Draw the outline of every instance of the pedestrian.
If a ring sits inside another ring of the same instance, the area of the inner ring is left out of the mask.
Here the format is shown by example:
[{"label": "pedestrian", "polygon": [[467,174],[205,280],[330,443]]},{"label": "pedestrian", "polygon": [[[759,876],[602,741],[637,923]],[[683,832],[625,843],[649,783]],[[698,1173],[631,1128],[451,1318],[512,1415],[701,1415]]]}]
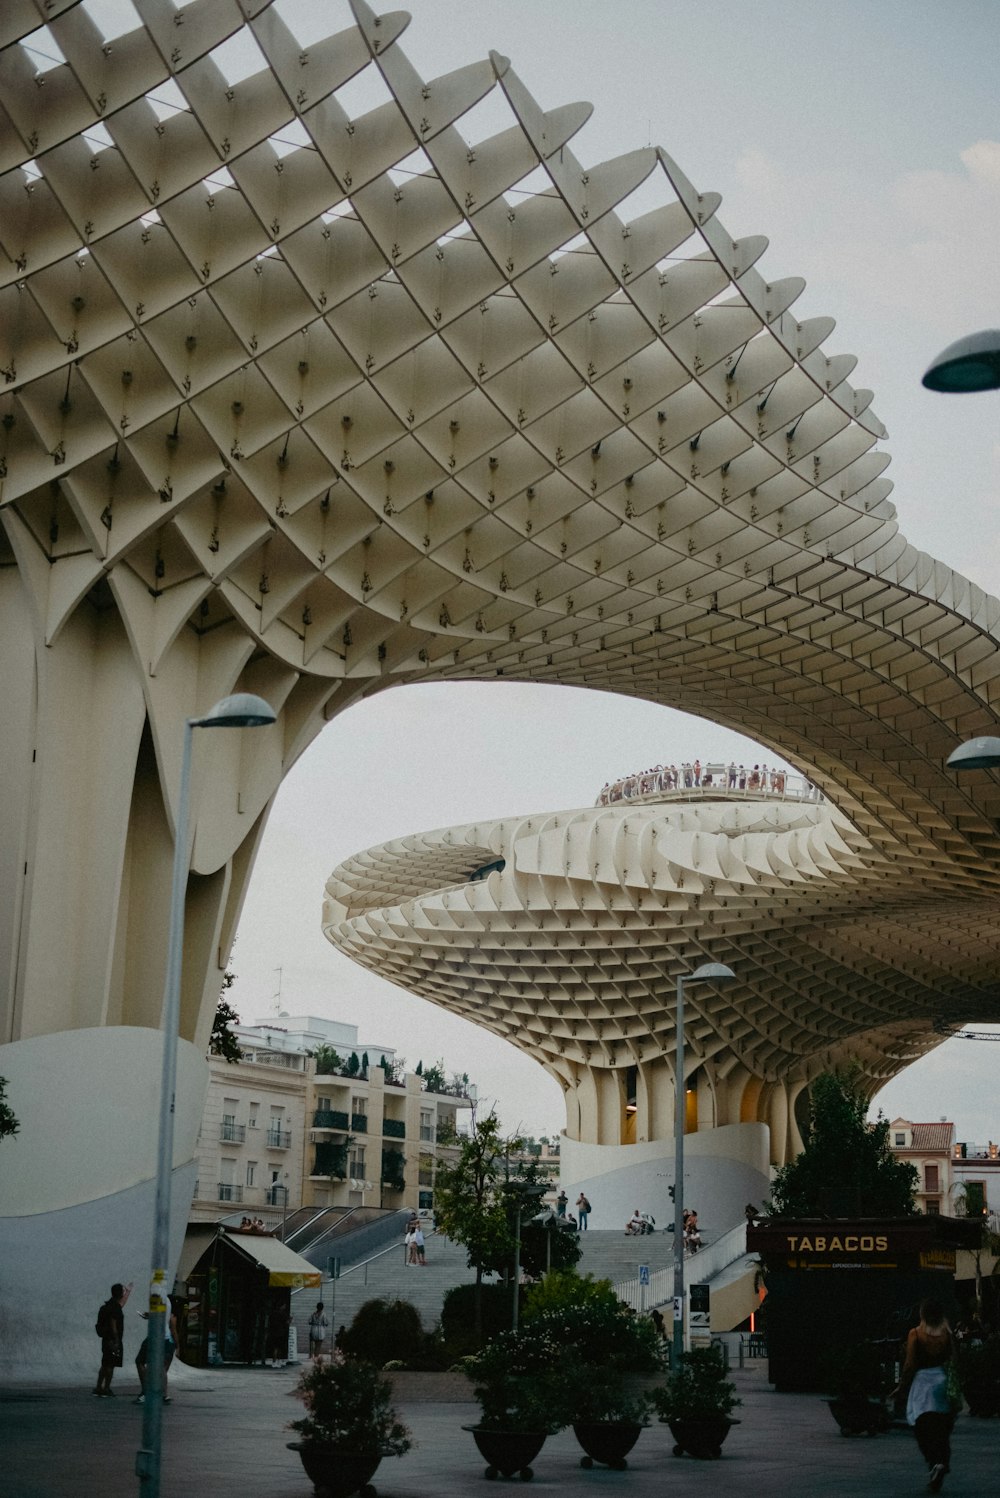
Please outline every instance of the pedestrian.
[{"label": "pedestrian", "polygon": [[404,1240],[405,1252],[405,1265],[416,1265],[418,1261],[416,1242],[416,1227],[411,1223],[407,1228]]},{"label": "pedestrian", "polygon": [[279,1369],[286,1366],[288,1359],[288,1339],[290,1320],[289,1304],[276,1297],[269,1308],[268,1321],[268,1344],[270,1352],[270,1367]]},{"label": "pedestrian", "polygon": [[950,1437],[954,1421],[954,1414],[948,1392],[947,1366],[953,1354],[953,1339],[942,1305],[934,1298],[927,1298],[920,1304],[920,1322],[908,1333],[904,1366],[897,1392],[907,1395],[906,1422],[913,1427],[919,1449],[928,1467],[928,1491],[938,1493],[950,1468]]},{"label": "pedestrian", "polygon": [[111,1384],[115,1368],[122,1367],[124,1322],[123,1309],[134,1285],[130,1282],[127,1287],[117,1282],[111,1286],[110,1298],[100,1306],[97,1316],[95,1330],[101,1341],[101,1363],[93,1393],[100,1397],[114,1397]]},{"label": "pedestrian", "polygon": [[312,1361],[317,1363],[321,1362],[328,1323],[325,1314],[323,1302],[319,1301],[308,1322],[309,1354]]},{"label": "pedestrian", "polygon": [[577,1199],[575,1204],[577,1208],[579,1228],[582,1232],[588,1229],[588,1219],[591,1208],[589,1201],[582,1191]]},{"label": "pedestrian", "polygon": [[[168,1391],[168,1382],[167,1373],[172,1363],[178,1337],[177,1321],[171,1298],[166,1296],[166,1312],[164,1329],[162,1398],[165,1405],[171,1403]],[[140,1393],[134,1402],[144,1405],[148,1370],[149,1346],[149,1336],[147,1332],[136,1358],[136,1367],[140,1384]],[[141,1312],[142,1318],[148,1321],[148,1312]]]},{"label": "pedestrian", "polygon": [[565,1217],[568,1203],[568,1198],[564,1190],[561,1189],[557,1197],[556,1204],[556,1212],[558,1217]]},{"label": "pedestrian", "polygon": [[426,1265],[425,1246],[425,1240],[421,1225],[418,1221],[413,1233],[413,1245],[415,1250],[416,1256],[415,1262],[421,1265]]}]

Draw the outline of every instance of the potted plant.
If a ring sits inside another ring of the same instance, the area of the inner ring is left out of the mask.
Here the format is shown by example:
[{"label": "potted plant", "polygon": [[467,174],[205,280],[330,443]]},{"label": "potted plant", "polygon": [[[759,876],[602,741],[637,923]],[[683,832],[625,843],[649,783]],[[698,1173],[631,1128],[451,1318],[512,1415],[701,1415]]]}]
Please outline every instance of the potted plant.
[{"label": "potted plant", "polygon": [[679,1456],[686,1452],[703,1459],[720,1457],[722,1445],[732,1425],[740,1422],[731,1418],[731,1411],[742,1402],[735,1395],[735,1386],[728,1381],[721,1352],[714,1347],[693,1348],[684,1355],[679,1367],[671,1373],[665,1385],[653,1391],[654,1402],[660,1420],[668,1425],[675,1440],[674,1455]]},{"label": "potted plant", "polygon": [[486,1461],[485,1477],[518,1475],[525,1481],[533,1476],[531,1465],[547,1437],[566,1424],[559,1369],[560,1349],[547,1336],[528,1330],[502,1333],[467,1360],[467,1368],[473,1379],[473,1393],[481,1408],[478,1424],[464,1427],[472,1433],[478,1449]]},{"label": "potted plant", "polygon": [[373,1365],[359,1362],[312,1364],[302,1375],[295,1391],[306,1407],[305,1416],[288,1424],[302,1439],[288,1443],[289,1448],[298,1451],[309,1480],[328,1498],[345,1498],[356,1491],[369,1498],[376,1492],[369,1482],[383,1456],[401,1456],[411,1448],[410,1431],[398,1419],[391,1403],[391,1387]]},{"label": "potted plant", "polygon": [[628,1390],[622,1372],[614,1370],[603,1371],[578,1363],[565,1370],[563,1377],[563,1396],[566,1402],[566,1416],[584,1453],[579,1465],[589,1469],[597,1462],[618,1471],[627,1468],[627,1456],[636,1443],[654,1406],[654,1398],[651,1392]]},{"label": "potted plant", "polygon": [[827,1400],[831,1413],[842,1434],[846,1436],[861,1434],[873,1435],[890,1430],[892,1421],[888,1403],[891,1383],[877,1346],[869,1341],[836,1347],[826,1362],[825,1380],[830,1396]]},{"label": "potted plant", "polygon": [[994,1334],[969,1338],[958,1342],[955,1359],[961,1392],[969,1408],[969,1415],[976,1417],[986,1417],[1000,1414],[1000,1336]]},{"label": "potted plant", "polygon": [[637,1316],[618,1300],[609,1281],[571,1271],[554,1271],[527,1293],[524,1309],[525,1329],[546,1336],[560,1351],[561,1371],[559,1393],[563,1401],[563,1423],[572,1425],[585,1454],[581,1464],[590,1468],[596,1461],[621,1470],[647,1419],[652,1401],[648,1395],[633,1388],[636,1376],[661,1373],[664,1361],[663,1345],[650,1319]]}]

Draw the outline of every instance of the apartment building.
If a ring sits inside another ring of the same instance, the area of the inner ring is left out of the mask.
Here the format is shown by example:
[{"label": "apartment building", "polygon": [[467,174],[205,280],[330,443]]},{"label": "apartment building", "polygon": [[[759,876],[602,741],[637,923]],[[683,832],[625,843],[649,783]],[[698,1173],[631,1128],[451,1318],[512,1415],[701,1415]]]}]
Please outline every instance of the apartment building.
[{"label": "apartment building", "polygon": [[928,1215],[954,1215],[955,1208],[952,1196],[952,1168],[955,1128],[953,1123],[942,1119],[935,1123],[910,1121],[898,1118],[890,1123],[889,1141],[895,1155],[916,1167],[918,1175],[915,1198],[919,1210]]},{"label": "apartment building", "polygon": [[[461,1092],[428,1093],[420,1076],[401,1073],[393,1047],[359,1040],[357,1026],[317,1017],[282,1015],[272,1021],[234,1028],[244,1056],[238,1065],[210,1057],[210,1081],[197,1147],[199,1174],[190,1222],[214,1222],[227,1215],[258,1217],[275,1227],[283,1215],[301,1206],[366,1206],[431,1210],[438,1158],[451,1151],[461,1113],[472,1105]],[[338,1070],[317,1076],[315,1054],[338,1057]]]}]

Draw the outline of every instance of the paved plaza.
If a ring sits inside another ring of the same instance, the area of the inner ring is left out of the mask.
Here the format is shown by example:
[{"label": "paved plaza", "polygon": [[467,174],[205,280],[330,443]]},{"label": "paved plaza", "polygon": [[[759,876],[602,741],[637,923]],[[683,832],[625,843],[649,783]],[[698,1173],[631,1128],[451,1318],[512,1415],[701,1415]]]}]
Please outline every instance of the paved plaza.
[{"label": "paved plaza", "polygon": [[[536,1462],[532,1492],[577,1495],[616,1492],[632,1498],[685,1498],[740,1491],[780,1498],[828,1498],[839,1495],[903,1498],[925,1491],[925,1474],[912,1438],[903,1430],[872,1439],[841,1437],[823,1402],[814,1395],[776,1395],[768,1386],[763,1364],[732,1373],[743,1401],[740,1424],[732,1431],[719,1463],[673,1458],[670,1431],[655,1423],[641,1436],[626,1473],[579,1468],[579,1450],[571,1431],[550,1438]],[[296,1416],[293,1371],[261,1369],[182,1374],[173,1387],[174,1402],[165,1412],[163,1498],[312,1498],[297,1455],[287,1450],[285,1423]],[[141,1410],[131,1402],[132,1388],[125,1373],[116,1400],[95,1400],[86,1388],[27,1387],[0,1391],[0,1488],[5,1498],[115,1498],[139,1492],[132,1468],[141,1430]],[[484,1486],[483,1465],[462,1425],[474,1421],[476,1405],[447,1398],[447,1380],[427,1379],[429,1399],[411,1398],[412,1378],[399,1408],[415,1434],[415,1447],[403,1458],[384,1461],[375,1478],[379,1498],[409,1498],[497,1491]],[[963,1415],[957,1423],[952,1473],[943,1491],[972,1498],[996,1491],[1000,1457],[1000,1421],[978,1421]]]}]

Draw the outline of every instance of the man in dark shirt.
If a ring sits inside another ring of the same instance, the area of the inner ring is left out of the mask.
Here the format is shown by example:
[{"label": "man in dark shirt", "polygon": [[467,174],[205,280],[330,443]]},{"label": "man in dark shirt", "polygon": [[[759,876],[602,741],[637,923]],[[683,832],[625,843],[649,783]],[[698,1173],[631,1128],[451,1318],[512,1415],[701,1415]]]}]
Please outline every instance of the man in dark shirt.
[{"label": "man in dark shirt", "polygon": [[132,1287],[131,1281],[127,1287],[118,1282],[112,1285],[110,1298],[100,1307],[96,1324],[102,1345],[101,1365],[93,1393],[100,1397],[113,1397],[111,1384],[115,1367],[122,1367],[124,1323],[123,1308],[129,1297]]}]

